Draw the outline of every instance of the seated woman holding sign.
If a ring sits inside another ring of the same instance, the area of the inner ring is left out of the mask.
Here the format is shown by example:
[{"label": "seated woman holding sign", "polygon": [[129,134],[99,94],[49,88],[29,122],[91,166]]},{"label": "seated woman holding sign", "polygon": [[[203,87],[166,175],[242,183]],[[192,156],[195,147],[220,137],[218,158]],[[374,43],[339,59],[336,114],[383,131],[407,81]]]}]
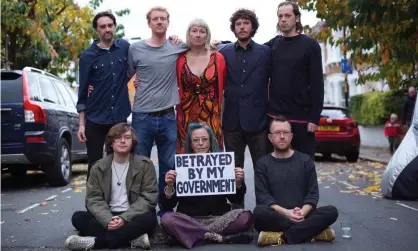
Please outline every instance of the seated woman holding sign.
[{"label": "seated woman holding sign", "polygon": [[[205,241],[220,243],[236,243],[247,244],[252,241],[252,235],[246,232],[249,228],[252,222],[252,215],[251,211],[242,209],[231,210],[231,205],[227,202],[236,203],[241,203],[245,197],[246,187],[244,181],[244,172],[242,168],[235,168],[235,194],[210,195],[192,196],[177,196],[175,187],[177,174],[175,170],[170,170],[165,177],[166,186],[164,190],[159,193],[162,210],[166,211],[173,210],[177,205],[177,212],[170,212],[163,215],[161,219],[161,224],[164,230],[181,244],[189,249]],[[194,123],[189,126],[186,138],[185,154],[199,154],[220,152],[213,131],[207,125]],[[219,162],[222,157],[218,156]]]}]

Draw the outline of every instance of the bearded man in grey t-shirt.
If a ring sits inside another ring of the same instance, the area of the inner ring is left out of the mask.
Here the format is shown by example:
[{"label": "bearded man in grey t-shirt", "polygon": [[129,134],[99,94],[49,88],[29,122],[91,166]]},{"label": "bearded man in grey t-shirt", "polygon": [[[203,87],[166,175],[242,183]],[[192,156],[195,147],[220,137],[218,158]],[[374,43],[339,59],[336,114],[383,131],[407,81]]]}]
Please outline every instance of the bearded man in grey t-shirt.
[{"label": "bearded man in grey t-shirt", "polygon": [[132,111],[132,125],[138,138],[138,143],[135,150],[136,154],[143,156],[150,157],[152,147],[155,139],[158,152],[159,180],[159,188],[161,192],[165,186],[164,176],[167,171],[173,167],[177,136],[176,119],[174,108],[179,102],[179,97],[177,80],[176,75],[176,62],[179,55],[187,50],[185,43],[171,43],[167,38],[166,34],[169,23],[169,12],[164,8],[158,7],[154,7],[147,14],[148,25],[152,31],[152,35],[150,39],[140,41],[135,43],[130,46],[128,57],[128,75],[133,76],[136,72],[136,89]]}]

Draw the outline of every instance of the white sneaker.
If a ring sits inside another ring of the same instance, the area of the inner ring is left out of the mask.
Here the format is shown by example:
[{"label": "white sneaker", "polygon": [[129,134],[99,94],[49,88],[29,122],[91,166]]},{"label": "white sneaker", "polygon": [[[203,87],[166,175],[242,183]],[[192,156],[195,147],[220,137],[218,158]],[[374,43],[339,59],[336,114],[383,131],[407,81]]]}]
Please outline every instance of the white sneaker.
[{"label": "white sneaker", "polygon": [[69,237],[68,237],[65,242],[65,247],[71,250],[78,251],[86,251],[92,249],[95,243],[95,237],[82,237],[77,235],[73,235]]},{"label": "white sneaker", "polygon": [[150,242],[149,239],[148,234],[144,234],[139,237],[131,241],[131,248],[134,248],[138,247],[147,250],[151,248]]}]

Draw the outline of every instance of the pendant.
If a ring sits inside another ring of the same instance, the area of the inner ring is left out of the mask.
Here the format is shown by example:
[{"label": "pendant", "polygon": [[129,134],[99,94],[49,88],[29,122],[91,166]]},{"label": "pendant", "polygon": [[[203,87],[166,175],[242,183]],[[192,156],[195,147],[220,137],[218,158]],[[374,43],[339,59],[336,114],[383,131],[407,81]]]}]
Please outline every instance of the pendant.
[{"label": "pendant", "polygon": [[117,182],[117,185],[120,186],[121,186],[121,182]]}]

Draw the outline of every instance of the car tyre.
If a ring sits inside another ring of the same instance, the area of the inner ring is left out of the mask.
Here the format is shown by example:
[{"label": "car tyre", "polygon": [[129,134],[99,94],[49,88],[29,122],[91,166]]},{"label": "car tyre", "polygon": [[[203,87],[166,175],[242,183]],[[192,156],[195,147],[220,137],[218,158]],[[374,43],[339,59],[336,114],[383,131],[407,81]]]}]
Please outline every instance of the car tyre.
[{"label": "car tyre", "polygon": [[359,152],[357,151],[353,151],[355,152],[349,152],[346,154],[346,158],[348,162],[353,162],[351,163],[357,162],[359,157]]},{"label": "car tyre", "polygon": [[59,141],[56,149],[54,161],[44,169],[48,178],[48,181],[51,186],[65,186],[70,182],[72,171],[71,153],[69,145],[67,141],[63,137]]}]

